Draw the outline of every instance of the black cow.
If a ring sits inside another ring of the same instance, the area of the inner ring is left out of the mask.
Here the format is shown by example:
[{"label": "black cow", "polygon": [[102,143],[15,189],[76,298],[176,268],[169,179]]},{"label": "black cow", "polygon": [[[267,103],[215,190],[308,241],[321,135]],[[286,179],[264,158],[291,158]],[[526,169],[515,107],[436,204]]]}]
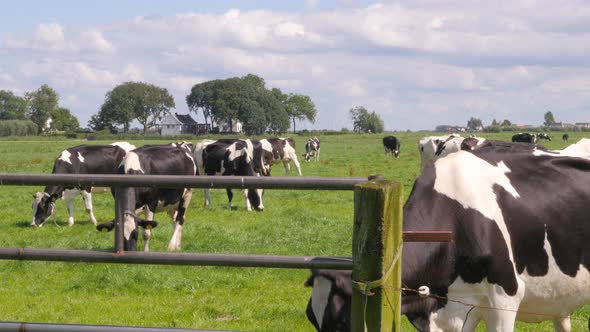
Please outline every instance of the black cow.
[{"label": "black cow", "polygon": [[569,139],[569,134],[566,133],[562,135],[562,137],[563,141],[567,142]]},{"label": "black cow", "polygon": [[[144,251],[149,251],[149,241],[151,237],[151,227],[156,226],[152,223],[155,212],[166,211],[174,219],[174,232],[168,246],[168,250],[180,250],[184,217],[192,196],[191,188],[178,189],[156,188],[131,188],[127,193],[125,210],[124,239],[124,249],[130,251],[136,250],[138,234],[137,227],[147,225],[144,229],[143,235],[144,243]],[[146,175],[175,175],[196,176],[197,168],[192,149],[193,145],[189,143],[178,143],[180,144],[149,145],[138,148],[129,152],[125,158],[119,169],[119,174]],[[99,231],[106,229],[110,231],[114,226],[114,221],[96,226]],[[145,215],[145,221],[135,215],[142,211]]]},{"label": "black cow", "polygon": [[[253,159],[253,143],[249,140],[237,140],[232,143],[225,141],[211,141],[197,146],[195,153],[199,167],[199,174],[207,175],[242,176],[260,176],[256,169]],[[264,208],[262,200],[263,190],[261,189],[249,188],[244,190],[247,211],[251,211],[253,206],[255,210],[262,211]],[[226,189],[230,207],[232,207],[233,193],[231,188]],[[210,197],[209,190],[205,188],[205,205],[209,205],[211,201]]]},{"label": "black cow", "polygon": [[316,160],[314,161],[319,161],[320,153],[320,139],[314,136],[308,140],[305,146],[306,152],[304,155],[305,159],[305,161],[309,161],[312,157]]},{"label": "black cow", "polygon": [[[110,145],[82,145],[66,149],[60,155],[55,161],[52,172],[54,174],[116,174],[118,169],[119,165],[125,156],[126,152],[136,148],[127,142],[118,142]],[[92,223],[96,225],[97,221],[93,213],[91,187],[77,188],[62,186],[46,186],[43,192],[39,192],[33,195],[34,199],[32,206],[33,211],[32,226],[42,226],[45,221],[54,213],[55,205],[58,198],[62,198],[66,201],[69,215],[68,222],[71,227],[74,223],[74,205],[73,201],[79,192],[82,194],[86,210]]]},{"label": "black cow", "polygon": [[384,149],[386,156],[390,151],[392,155],[396,157],[394,158],[398,158],[400,149],[400,141],[394,136],[387,136],[383,138],[383,143]]},{"label": "black cow", "polygon": [[546,133],[538,133],[537,136],[538,139],[544,139],[550,141],[551,141],[551,140],[550,136]]},{"label": "black cow", "polygon": [[260,140],[263,145],[264,149],[271,149],[270,151],[273,155],[273,163],[277,163],[282,162],[284,166],[286,174],[290,174],[290,162],[293,162],[297,169],[299,176],[302,176],[302,174],[299,161],[298,161],[295,149],[295,141],[291,138],[268,138]]},{"label": "black cow", "polygon": [[535,144],[537,141],[537,137],[535,134],[525,133],[520,133],[512,136],[512,142],[532,143]]}]

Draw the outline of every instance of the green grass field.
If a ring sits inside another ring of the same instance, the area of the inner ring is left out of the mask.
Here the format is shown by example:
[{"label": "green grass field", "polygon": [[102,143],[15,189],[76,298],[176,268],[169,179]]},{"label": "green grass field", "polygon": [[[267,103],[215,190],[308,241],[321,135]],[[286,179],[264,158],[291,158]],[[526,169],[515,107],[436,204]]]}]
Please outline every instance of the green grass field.
[{"label": "green grass field", "polygon": [[[302,286],[309,274],[308,270],[285,269],[194,267],[13,261],[0,261],[0,321],[12,321],[147,326],[231,330],[272,331],[314,331],[305,316],[305,309],[311,290]],[[183,232],[183,252],[329,256],[351,256],[353,209],[353,193],[349,191],[317,191],[267,190],[264,197],[265,212],[246,212],[240,193],[234,199],[235,210],[228,209],[225,190],[212,190],[213,207],[203,208],[203,190],[195,189]],[[0,186],[0,247],[60,248],[65,249],[113,249],[113,233],[97,233],[84,211],[81,199],[76,202],[76,225],[67,227],[67,212],[64,202],[58,202],[56,215],[41,228],[30,228],[32,195],[43,187]],[[403,184],[405,197],[409,194],[415,178],[419,173],[418,139],[430,133],[396,133],[401,140],[401,154],[399,160],[384,156],[381,140],[384,135],[338,135],[322,136],[321,162],[302,163],[303,176],[345,177],[365,177],[377,173]],[[0,173],[50,173],[53,161],[64,148],[86,143],[82,140],[36,139],[28,140],[0,140]],[[161,225],[153,230],[151,251],[165,251],[172,232],[172,224],[168,216],[163,213],[156,216]],[[114,203],[110,193],[93,194],[95,214],[100,223],[114,217]],[[586,329],[589,306],[577,312],[572,323],[574,331]],[[552,331],[552,324],[547,322],[542,324],[517,324],[517,331]],[[541,143],[551,149],[560,149],[568,145],[561,141],[561,133],[555,133],[554,141]],[[481,134],[487,138],[508,140],[512,133]],[[306,137],[295,137],[299,156],[303,150]],[[165,143],[169,141],[130,141],[136,145]],[[284,175],[282,165],[274,165],[274,176]],[[570,133],[570,144],[582,137],[582,133]],[[410,325],[404,320],[401,329],[411,331]],[[96,141],[90,144],[106,144],[112,142]]]}]

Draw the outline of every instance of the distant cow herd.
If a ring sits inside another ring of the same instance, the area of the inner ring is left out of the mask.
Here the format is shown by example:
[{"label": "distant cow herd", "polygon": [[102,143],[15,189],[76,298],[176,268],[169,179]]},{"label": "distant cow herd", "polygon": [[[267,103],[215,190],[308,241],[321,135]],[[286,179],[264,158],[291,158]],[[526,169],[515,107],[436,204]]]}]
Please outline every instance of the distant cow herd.
[{"label": "distant cow herd", "polygon": [[[512,136],[511,142],[496,141],[474,136],[464,137],[454,134],[421,138],[417,143],[421,169],[403,209],[403,229],[408,231],[443,230],[452,232],[452,243],[408,243],[403,245],[402,266],[402,313],[418,331],[474,331],[480,321],[485,321],[488,331],[512,331],[516,321],[533,322],[552,320],[556,331],[571,331],[570,314],[590,301],[590,211],[587,207],[590,203],[590,139],[584,139],[561,150],[549,150],[537,143],[539,139],[552,140],[546,133],[520,133]],[[259,140],[241,139],[202,140],[196,144],[185,142],[137,147],[122,141],[108,145],[82,145],[64,150],[55,161],[52,173],[91,174],[270,176],[272,164],[283,163],[287,175],[292,162],[302,176],[293,138],[268,138]],[[153,217],[159,211],[167,211],[175,224],[168,250],[180,250],[184,217],[192,196],[191,189],[134,188],[129,191],[124,210],[124,250],[136,250],[140,231],[143,238],[143,250],[148,252],[152,228],[158,226]],[[350,331],[353,272],[337,270],[313,270],[305,285],[312,288],[306,311],[307,318],[318,331]],[[115,221],[98,224],[92,210],[91,188],[69,188],[61,186],[49,186],[34,196],[32,226],[41,226],[53,214],[58,198],[66,201],[69,213],[68,224],[74,225],[73,198],[81,192],[91,222],[100,230],[113,230]],[[248,188],[243,191],[246,210],[264,211],[263,189]],[[320,138],[311,136],[305,145],[304,161],[320,161]],[[400,158],[400,140],[394,136],[385,136],[382,140],[385,157]],[[233,192],[227,188],[229,206],[233,208]],[[205,205],[211,205],[209,191],[205,188]],[[561,138],[567,143],[570,135],[564,134]]]}]

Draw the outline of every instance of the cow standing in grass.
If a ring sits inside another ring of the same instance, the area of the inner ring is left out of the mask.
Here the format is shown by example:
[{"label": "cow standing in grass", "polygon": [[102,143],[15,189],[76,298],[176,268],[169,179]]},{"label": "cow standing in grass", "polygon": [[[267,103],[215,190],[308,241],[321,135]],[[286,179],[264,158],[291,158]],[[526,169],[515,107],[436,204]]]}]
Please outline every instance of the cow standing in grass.
[{"label": "cow standing in grass", "polygon": [[[151,229],[158,223],[152,223],[155,212],[166,211],[174,220],[174,231],[168,246],[168,250],[180,250],[185,214],[192,197],[192,192],[190,188],[162,188],[138,187],[128,189],[126,198],[127,206],[123,206],[124,212],[124,250],[133,251],[137,250],[138,226],[144,226],[143,236],[145,252],[149,251],[149,244],[151,236]],[[193,154],[194,145],[184,142],[162,145],[150,145],[141,147],[129,152],[125,158],[119,169],[119,174],[142,175],[173,175],[196,176],[197,168]],[[105,229],[111,231],[114,227],[114,221],[96,226],[99,231]],[[137,216],[140,212],[144,213],[146,219],[142,219]]]},{"label": "cow standing in grass", "polygon": [[[82,145],[66,149],[60,155],[55,161],[52,172],[54,174],[116,174],[119,166],[127,152],[135,148],[134,146],[126,142],[117,142],[110,145]],[[78,193],[82,195],[86,210],[92,223],[96,225],[97,221],[93,213],[92,196],[90,187],[78,188],[63,186],[56,186],[52,185],[45,187],[44,191],[35,194],[32,206],[33,213],[32,226],[41,226],[54,212],[57,199],[61,198],[66,201],[69,215],[68,220],[68,226],[74,225],[74,199]]]},{"label": "cow standing in grass", "polygon": [[293,163],[297,169],[299,176],[302,176],[301,167],[296,155],[295,146],[295,141],[291,138],[268,138],[260,140],[265,148],[271,147],[271,151],[270,151],[273,155],[273,163],[278,163],[282,162],[284,166],[286,174],[290,174],[290,162],[294,162]]},{"label": "cow standing in grass", "polygon": [[308,140],[305,146],[306,152],[304,155],[305,161],[309,162],[312,157],[315,161],[319,161],[320,153],[320,139],[314,136]]},{"label": "cow standing in grass", "polygon": [[400,141],[394,136],[387,136],[383,138],[383,145],[386,157],[389,153],[390,153],[397,158],[399,157],[400,147]]}]

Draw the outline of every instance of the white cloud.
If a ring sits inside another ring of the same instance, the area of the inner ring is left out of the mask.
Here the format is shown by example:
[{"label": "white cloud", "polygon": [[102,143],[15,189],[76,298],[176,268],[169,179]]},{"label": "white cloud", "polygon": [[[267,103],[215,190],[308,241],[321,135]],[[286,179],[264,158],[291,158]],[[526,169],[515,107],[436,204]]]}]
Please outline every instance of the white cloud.
[{"label": "white cloud", "polygon": [[442,0],[386,1],[361,8],[358,1],[338,1],[335,8],[321,11],[319,1],[307,0],[305,12],[230,9],[220,14],[202,12],[184,13],[168,16],[144,16],[79,27],[57,22],[40,23],[26,31],[11,31],[3,36],[0,50],[4,61],[0,68],[0,86],[26,92],[46,82],[58,91],[76,112],[86,112],[80,116],[82,124],[98,109],[105,93],[123,81],[145,81],[168,88],[174,95],[179,113],[187,113],[184,98],[194,84],[210,79],[257,74],[265,79],[269,87],[277,87],[288,93],[303,93],[311,96],[320,111],[315,127],[339,129],[351,125],[345,113],[353,105],[362,105],[384,115],[387,129],[430,129],[443,122],[464,124],[471,115],[486,119],[505,117],[514,122],[541,123],[541,110],[551,106],[559,121],[559,105],[564,105],[564,118],[590,106],[586,93],[590,85],[590,71],[586,48],[590,41],[590,4],[574,0],[557,3],[546,0],[535,2],[501,0],[492,4],[462,0]]}]

